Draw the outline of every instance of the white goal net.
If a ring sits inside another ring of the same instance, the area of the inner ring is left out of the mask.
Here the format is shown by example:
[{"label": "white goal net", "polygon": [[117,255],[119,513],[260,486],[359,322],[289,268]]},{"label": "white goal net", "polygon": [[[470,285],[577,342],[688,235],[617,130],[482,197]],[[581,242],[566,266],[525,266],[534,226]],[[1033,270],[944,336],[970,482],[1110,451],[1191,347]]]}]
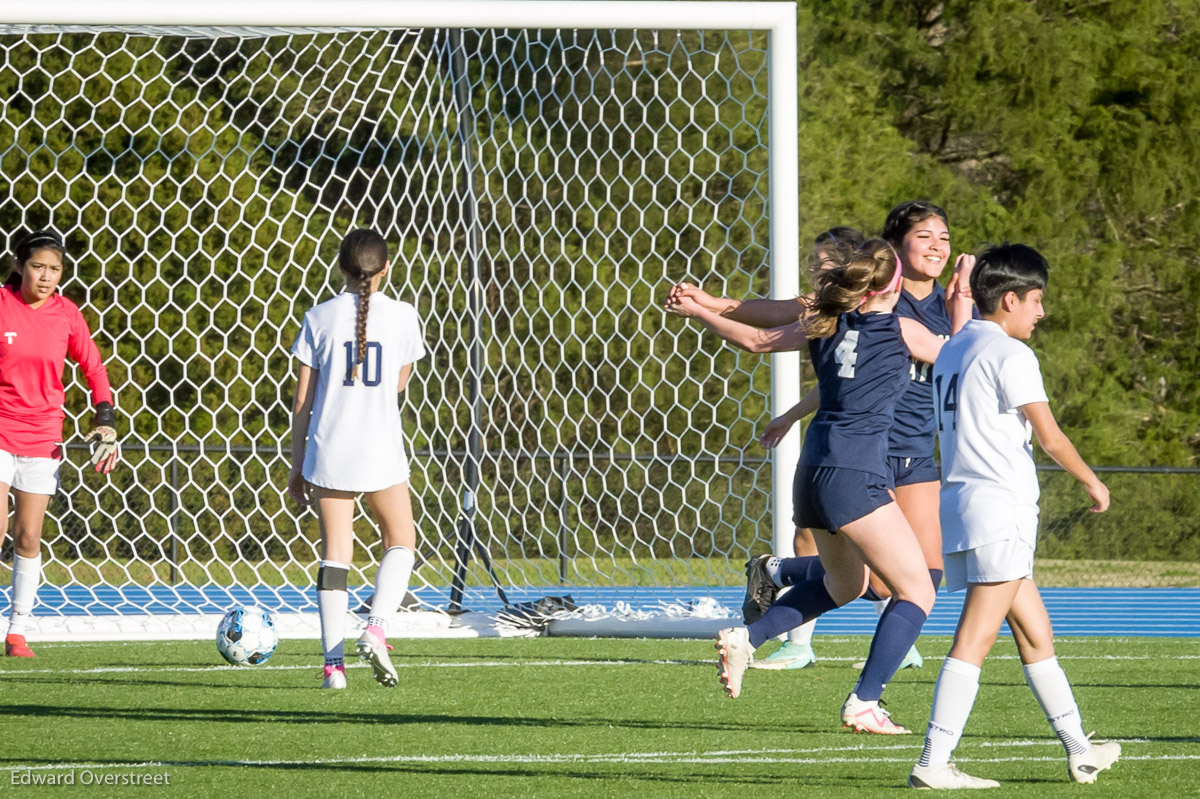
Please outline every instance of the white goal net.
[{"label": "white goal net", "polygon": [[[284,15],[285,28],[218,18],[204,24],[94,19],[0,18],[0,227],[11,245],[23,230],[52,226],[69,242],[64,294],[78,302],[95,333],[116,393],[125,461],[107,480],[86,470],[87,393],[69,366],[66,461],[43,535],[44,581],[34,613],[43,618],[135,618],[146,629],[162,616],[217,613],[240,600],[298,613],[315,610],[316,518],[287,499],[289,406],[295,366],[288,352],[304,310],[340,289],[334,257],[342,235],[356,226],[374,226],[388,239],[395,264],[385,291],[418,307],[429,348],[402,400],[414,465],[412,485],[420,542],[413,592],[429,608],[482,608],[569,593],[577,603],[651,605],[736,589],[747,553],[770,550],[782,522],[770,456],[752,443],[772,411],[772,362],[732,350],[660,308],[668,283],[686,278],[733,296],[796,292],[794,74],[775,86],[778,35],[759,16],[794,26],[794,16],[756,4],[644,4],[653,27],[608,15],[609,27],[561,16],[618,5],[635,18],[640,4],[543,3],[540,18],[491,27],[370,22],[341,27]],[[353,587],[365,599],[379,554],[378,534],[364,515],[357,520]],[[777,403],[799,391],[792,361],[778,360],[787,385],[775,386]],[[794,439],[781,457],[785,474],[796,460]],[[11,550],[6,543],[1,581],[7,587]]]}]

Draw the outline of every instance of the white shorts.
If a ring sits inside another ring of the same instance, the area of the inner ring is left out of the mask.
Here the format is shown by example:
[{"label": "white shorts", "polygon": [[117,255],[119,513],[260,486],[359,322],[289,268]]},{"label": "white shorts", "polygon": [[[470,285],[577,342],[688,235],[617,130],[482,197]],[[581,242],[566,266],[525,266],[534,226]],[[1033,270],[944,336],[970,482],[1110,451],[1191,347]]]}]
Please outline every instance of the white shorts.
[{"label": "white shorts", "polygon": [[1023,529],[1014,537],[972,549],[944,554],[944,573],[947,591],[952,592],[965,589],[969,583],[995,583],[1032,578],[1036,543],[1036,520],[1031,531]]},{"label": "white shorts", "polygon": [[12,488],[26,493],[52,495],[56,493],[58,488],[58,471],[62,461],[56,458],[19,456],[0,450],[0,483],[6,484]]}]

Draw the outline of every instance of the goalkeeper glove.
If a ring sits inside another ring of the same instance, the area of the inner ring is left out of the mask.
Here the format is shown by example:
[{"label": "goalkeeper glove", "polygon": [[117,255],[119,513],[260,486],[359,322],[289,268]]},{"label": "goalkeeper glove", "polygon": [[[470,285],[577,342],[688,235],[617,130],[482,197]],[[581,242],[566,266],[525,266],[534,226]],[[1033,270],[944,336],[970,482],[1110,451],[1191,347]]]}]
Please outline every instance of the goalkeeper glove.
[{"label": "goalkeeper glove", "polygon": [[115,412],[110,402],[100,402],[96,407],[94,426],[91,432],[83,439],[86,444],[94,444],[91,457],[91,463],[97,472],[108,474],[114,467],[120,458],[120,452],[115,425]]}]

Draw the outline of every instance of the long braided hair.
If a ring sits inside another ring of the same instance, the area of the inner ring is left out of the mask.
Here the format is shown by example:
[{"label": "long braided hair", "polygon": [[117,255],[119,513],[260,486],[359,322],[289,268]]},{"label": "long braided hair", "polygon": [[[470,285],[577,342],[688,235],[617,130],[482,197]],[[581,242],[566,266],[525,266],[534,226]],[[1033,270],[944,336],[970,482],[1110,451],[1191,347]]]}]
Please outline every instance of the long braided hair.
[{"label": "long braided hair", "polygon": [[371,288],[371,278],[380,273],[388,263],[387,245],[381,234],[369,229],[356,229],[347,235],[340,246],[338,256],[339,267],[345,275],[350,288],[357,294],[357,308],[355,334],[356,352],[351,380],[357,380],[359,373],[359,364],[365,361],[367,342],[367,322],[370,304]]}]

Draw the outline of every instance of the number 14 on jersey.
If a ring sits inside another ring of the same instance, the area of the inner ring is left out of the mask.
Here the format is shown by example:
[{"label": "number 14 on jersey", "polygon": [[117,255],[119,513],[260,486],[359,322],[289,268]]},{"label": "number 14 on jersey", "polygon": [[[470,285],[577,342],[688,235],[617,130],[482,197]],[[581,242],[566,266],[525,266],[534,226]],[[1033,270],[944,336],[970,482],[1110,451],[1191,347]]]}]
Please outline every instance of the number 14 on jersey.
[{"label": "number 14 on jersey", "polygon": [[937,375],[934,380],[936,396],[936,402],[939,431],[946,431],[945,422],[949,416],[951,424],[950,429],[956,429],[957,393],[957,386],[959,378],[958,372],[950,375],[943,392],[943,380],[946,375]]}]

